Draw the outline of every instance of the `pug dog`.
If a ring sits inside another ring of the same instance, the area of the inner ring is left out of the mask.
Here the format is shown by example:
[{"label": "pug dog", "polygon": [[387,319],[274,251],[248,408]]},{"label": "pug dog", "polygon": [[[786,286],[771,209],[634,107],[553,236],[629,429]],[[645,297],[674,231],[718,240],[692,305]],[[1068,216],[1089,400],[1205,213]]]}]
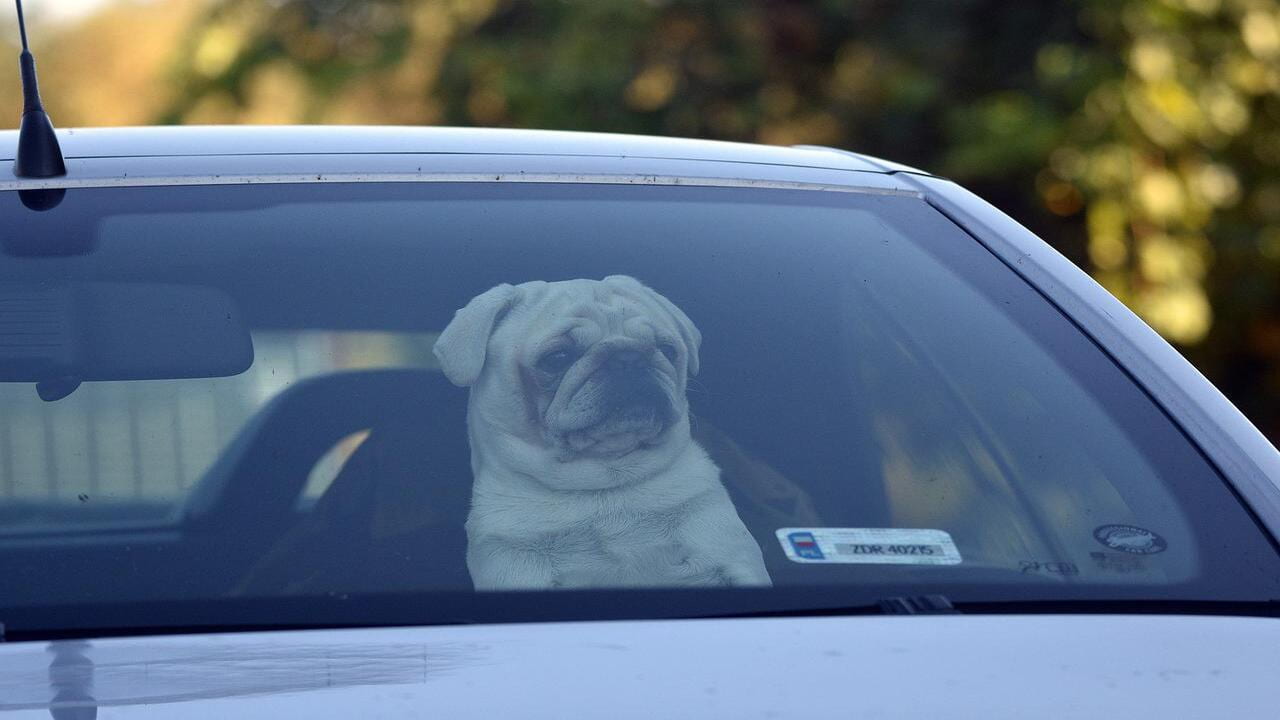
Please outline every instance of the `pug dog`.
[{"label": "pug dog", "polygon": [[699,370],[700,333],[684,312],[660,294],[627,275],[599,279],[498,285],[462,307],[439,337],[433,350],[450,382],[469,389],[467,422],[474,480],[472,503],[466,524],[468,567],[477,590],[698,586],[770,586],[760,548],[744,526],[720,479],[720,470],[691,437],[686,381]]}]

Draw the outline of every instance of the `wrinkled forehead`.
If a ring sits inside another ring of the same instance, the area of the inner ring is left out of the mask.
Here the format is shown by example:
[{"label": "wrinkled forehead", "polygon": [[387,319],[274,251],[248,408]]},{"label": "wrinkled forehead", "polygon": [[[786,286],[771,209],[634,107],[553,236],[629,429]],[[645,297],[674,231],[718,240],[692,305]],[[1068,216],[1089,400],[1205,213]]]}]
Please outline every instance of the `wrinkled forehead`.
[{"label": "wrinkled forehead", "polygon": [[530,304],[529,317],[540,338],[568,335],[581,344],[590,344],[603,338],[621,335],[643,340],[652,340],[673,330],[673,323],[662,308],[644,293],[595,281],[583,280],[572,280],[544,285],[539,297]]}]

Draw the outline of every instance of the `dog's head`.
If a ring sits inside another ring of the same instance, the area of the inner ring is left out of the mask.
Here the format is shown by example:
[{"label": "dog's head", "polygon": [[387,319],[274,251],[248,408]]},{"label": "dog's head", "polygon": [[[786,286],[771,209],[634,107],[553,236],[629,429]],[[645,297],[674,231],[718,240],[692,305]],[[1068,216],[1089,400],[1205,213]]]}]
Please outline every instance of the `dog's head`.
[{"label": "dog's head", "polygon": [[686,381],[698,371],[699,332],[686,315],[669,300],[629,276],[612,276],[599,281],[581,279],[556,282],[535,282],[494,287],[470,301],[444,330],[433,349],[447,377],[457,385],[472,388],[471,422],[520,439],[551,454],[559,463],[586,458],[617,460],[665,446],[677,430],[688,440]]}]

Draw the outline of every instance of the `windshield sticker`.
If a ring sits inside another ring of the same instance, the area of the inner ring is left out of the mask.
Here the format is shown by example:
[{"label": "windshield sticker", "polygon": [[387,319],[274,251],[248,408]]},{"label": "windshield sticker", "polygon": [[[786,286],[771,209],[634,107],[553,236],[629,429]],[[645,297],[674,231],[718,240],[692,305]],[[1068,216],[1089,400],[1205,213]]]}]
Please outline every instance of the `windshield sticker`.
[{"label": "windshield sticker", "polygon": [[1060,561],[1042,561],[1022,560],[1019,565],[1019,572],[1024,575],[1031,574],[1042,574],[1064,576],[1074,576],[1079,574],[1079,568],[1074,562]]},{"label": "windshield sticker", "polygon": [[788,558],[799,563],[946,565],[960,564],[963,559],[948,532],[932,529],[875,528],[781,528],[775,532]]},{"label": "windshield sticker", "polygon": [[1147,561],[1141,557],[1131,554],[1119,553],[1107,553],[1098,551],[1089,553],[1099,571],[1125,574],[1147,572]]},{"label": "windshield sticker", "polygon": [[1113,550],[1128,553],[1142,555],[1160,553],[1167,549],[1167,543],[1161,536],[1149,530],[1135,526],[1118,524],[1099,526],[1093,531],[1093,535],[1098,542]]}]

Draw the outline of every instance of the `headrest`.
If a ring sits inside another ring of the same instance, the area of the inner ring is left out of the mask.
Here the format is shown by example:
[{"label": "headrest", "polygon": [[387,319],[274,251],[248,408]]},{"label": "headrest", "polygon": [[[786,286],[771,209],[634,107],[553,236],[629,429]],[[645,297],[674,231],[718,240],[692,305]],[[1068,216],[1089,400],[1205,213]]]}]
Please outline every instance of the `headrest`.
[{"label": "headrest", "polygon": [[440,372],[421,369],[383,369],[340,372],[300,381],[273,398],[243,428],[189,495],[181,513],[188,522],[234,507],[256,514],[288,506],[296,498],[313,464],[339,440],[358,431],[385,426],[410,424],[441,428],[441,432],[460,432],[465,423],[466,393],[449,383]]}]

